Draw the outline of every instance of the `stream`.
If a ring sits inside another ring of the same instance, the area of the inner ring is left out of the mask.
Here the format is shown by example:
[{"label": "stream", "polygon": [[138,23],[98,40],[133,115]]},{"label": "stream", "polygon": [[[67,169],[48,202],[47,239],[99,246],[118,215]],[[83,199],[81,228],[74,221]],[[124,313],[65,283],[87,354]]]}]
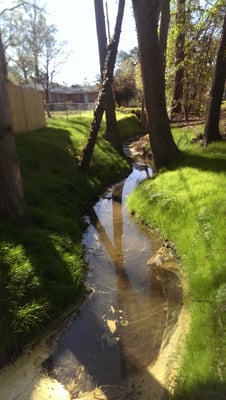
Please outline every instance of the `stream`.
[{"label": "stream", "polygon": [[183,290],[177,271],[177,263],[167,243],[155,233],[140,225],[128,212],[125,205],[127,196],[139,182],[150,177],[152,172],[149,166],[135,163],[128,178],[108,189],[86,216],[87,229],[83,236],[83,243],[86,250],[86,258],[89,265],[87,276],[87,282],[90,292],[80,309],[58,335],[57,340],[47,339],[34,349],[31,349],[12,366],[5,369],[0,376],[0,400],[72,400],[77,399],[122,400],[127,399],[131,400],[160,399],[167,398],[166,382],[169,378],[169,364],[172,371],[177,349],[176,343],[181,339],[178,329],[183,299]]}]

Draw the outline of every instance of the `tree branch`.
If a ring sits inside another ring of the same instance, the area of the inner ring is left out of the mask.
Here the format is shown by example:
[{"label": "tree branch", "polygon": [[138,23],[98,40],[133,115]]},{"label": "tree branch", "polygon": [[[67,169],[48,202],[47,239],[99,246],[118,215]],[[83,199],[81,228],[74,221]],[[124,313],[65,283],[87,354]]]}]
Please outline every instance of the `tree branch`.
[{"label": "tree branch", "polygon": [[[5,12],[10,11],[10,12],[13,11],[15,9],[16,9],[24,5],[32,5],[27,1],[22,1],[22,2],[14,6],[7,8],[3,9],[0,13],[0,18]],[[35,6],[36,9],[40,10],[40,7]],[[33,5],[32,7],[34,7]]]}]

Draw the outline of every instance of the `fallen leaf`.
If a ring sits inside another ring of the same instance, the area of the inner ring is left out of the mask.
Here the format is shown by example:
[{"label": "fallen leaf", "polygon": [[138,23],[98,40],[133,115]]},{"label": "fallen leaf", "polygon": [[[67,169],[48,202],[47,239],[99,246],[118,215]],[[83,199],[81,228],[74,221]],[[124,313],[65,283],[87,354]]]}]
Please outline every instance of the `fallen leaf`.
[{"label": "fallen leaf", "polygon": [[112,313],[115,314],[115,309],[111,304],[111,307],[110,308]]},{"label": "fallen leaf", "polygon": [[114,334],[116,330],[117,326],[116,325],[116,320],[107,320],[107,324],[109,329],[112,334]]}]

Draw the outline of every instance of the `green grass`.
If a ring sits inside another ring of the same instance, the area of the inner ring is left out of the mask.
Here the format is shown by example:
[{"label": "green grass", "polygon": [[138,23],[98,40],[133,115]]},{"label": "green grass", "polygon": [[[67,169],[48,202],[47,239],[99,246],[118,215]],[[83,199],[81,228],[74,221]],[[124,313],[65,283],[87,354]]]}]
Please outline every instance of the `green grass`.
[{"label": "green grass", "polygon": [[168,169],[164,169],[153,179],[141,183],[128,199],[128,207],[147,225],[158,228],[164,236],[174,244],[177,253],[180,258],[183,271],[188,284],[188,291],[185,300],[189,308],[191,323],[181,367],[177,379],[174,399],[192,400],[225,399],[226,391],[226,250],[226,142],[213,143],[206,148],[190,143],[194,134],[201,131],[200,127],[173,129],[174,137],[182,152],[181,158]]},{"label": "green grass", "polygon": [[120,135],[123,140],[136,136],[142,133],[142,129],[139,121],[136,116],[132,113],[125,113],[118,111],[117,114],[117,118]]},{"label": "green grass", "polygon": [[[81,156],[81,152],[86,143],[91,121],[90,115],[55,118],[50,119],[46,128],[31,133],[17,134],[16,140],[26,200],[29,208],[31,222],[23,229],[2,221],[0,227],[0,331],[1,335],[0,348],[0,365],[14,357],[18,354],[27,342],[36,337],[58,317],[72,304],[76,305],[85,294],[84,279],[86,269],[81,242],[81,237],[84,226],[82,218],[88,205],[94,201],[104,187],[125,175],[129,170],[129,164],[103,139],[104,125],[103,123],[90,167],[87,173],[81,173],[78,168],[78,162]],[[131,132],[133,129],[133,123],[131,119]]]}]

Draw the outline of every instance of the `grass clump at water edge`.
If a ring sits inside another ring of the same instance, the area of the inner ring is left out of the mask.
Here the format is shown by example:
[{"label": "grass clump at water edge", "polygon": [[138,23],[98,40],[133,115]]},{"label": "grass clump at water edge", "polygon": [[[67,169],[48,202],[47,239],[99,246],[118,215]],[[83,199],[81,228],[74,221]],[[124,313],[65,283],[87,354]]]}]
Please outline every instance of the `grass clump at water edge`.
[{"label": "grass clump at water edge", "polygon": [[104,124],[101,129],[90,167],[87,173],[81,173],[78,168],[78,161],[81,156],[81,152],[86,143],[90,127],[91,117],[83,116],[77,116],[68,118],[53,118],[48,121],[48,127],[34,132],[15,135],[26,199],[28,205],[31,219],[31,223],[22,229],[1,220],[0,233],[0,306],[1,310],[0,321],[1,342],[0,347],[0,366],[18,354],[27,342],[39,335],[52,321],[60,316],[70,305],[78,303],[85,292],[84,281],[86,266],[83,255],[84,251],[81,245],[81,237],[84,226],[82,217],[88,204],[92,203],[97,195],[108,185],[126,174],[130,168],[125,159],[121,158],[108,142],[103,139]]},{"label": "grass clump at water edge", "polygon": [[226,240],[225,218],[226,220],[226,142],[213,143],[206,148],[190,143],[194,131],[185,129],[174,130],[174,136],[182,151],[181,159],[171,169],[162,171],[153,179],[143,182],[139,186],[128,198],[128,206],[146,225],[158,227],[162,234],[174,244],[189,286],[186,302],[189,306],[191,322],[181,366],[177,379],[173,399],[209,400],[224,399],[226,395],[226,319],[225,315],[226,307],[226,260],[225,256]]}]

